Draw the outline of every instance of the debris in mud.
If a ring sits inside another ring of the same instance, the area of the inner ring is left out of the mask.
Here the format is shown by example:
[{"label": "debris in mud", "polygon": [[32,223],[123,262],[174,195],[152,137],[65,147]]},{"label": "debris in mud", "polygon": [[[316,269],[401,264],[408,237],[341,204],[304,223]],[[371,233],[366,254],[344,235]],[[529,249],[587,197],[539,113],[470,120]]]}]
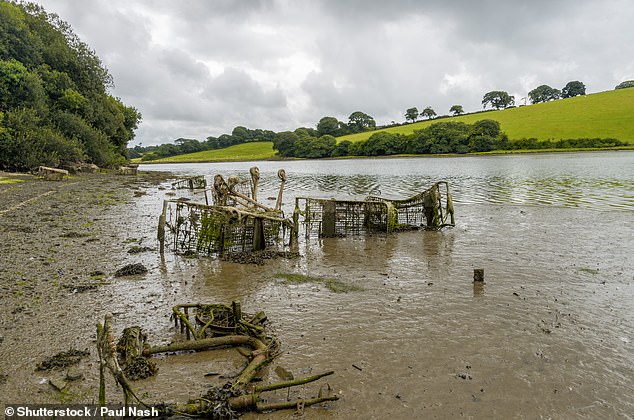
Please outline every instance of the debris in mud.
[{"label": "debris in mud", "polygon": [[142,356],[138,356],[128,363],[126,365],[123,371],[126,377],[134,381],[134,380],[145,379],[149,377],[153,376],[158,372],[158,368],[153,360],[146,358]]},{"label": "debris in mud", "polygon": [[313,233],[320,237],[341,237],[379,233],[387,233],[421,229],[432,230],[439,230],[447,226],[455,226],[453,201],[448,183],[443,180],[434,184],[428,189],[407,199],[390,199],[378,196],[368,196],[364,201],[327,199],[308,197],[297,197],[293,219],[298,220],[302,215],[307,238]]},{"label": "debris in mud", "polygon": [[134,245],[128,249],[128,253],[131,254],[136,254],[150,251],[154,251],[154,248],[142,246]]},{"label": "debris in mud", "polygon": [[65,377],[66,382],[67,381],[76,381],[80,380],[84,378],[84,374],[78,369],[74,367],[71,367],[68,371]]},{"label": "debris in mud", "polygon": [[66,284],[62,285],[63,288],[69,290],[73,293],[82,293],[88,291],[96,290],[98,287],[98,285],[93,283],[87,283],[83,284],[74,285],[70,284]]},{"label": "debris in mud", "polygon": [[115,272],[114,276],[119,277],[135,275],[144,274],[148,272],[147,268],[141,263],[135,263],[133,264],[129,264],[121,268]]},{"label": "debris in mud", "polygon": [[146,344],[147,336],[138,325],[124,329],[121,337],[117,343],[116,349],[120,356],[121,363],[124,367],[123,372],[127,378],[133,380],[144,379],[153,376],[158,372],[158,368],[153,360],[148,359],[142,356],[143,350],[150,347]]},{"label": "debris in mud", "polygon": [[70,232],[66,232],[60,235],[60,237],[65,238],[81,238],[90,236],[91,235],[87,233],[83,233],[72,231],[68,231]]},{"label": "debris in mud", "polygon": [[333,278],[319,277],[293,273],[278,273],[275,277],[284,279],[289,283],[294,283],[298,284],[303,283],[322,283],[326,288],[335,293],[344,293],[356,291],[364,291],[364,288],[354,285],[346,283],[338,279]]},{"label": "debris in mud", "polygon": [[[268,385],[251,386],[263,366],[271,362],[280,352],[279,341],[265,331],[266,314],[259,312],[254,315],[243,314],[240,303],[232,302],[231,306],[219,304],[182,304],[174,307],[172,316],[181,333],[186,332],[187,339],[162,346],[151,346],[146,343],[147,335],[138,327],[126,328],[120,341],[115,346],[112,331],[112,314],[107,314],[103,324],[97,324],[97,345],[100,363],[100,380],[99,403],[104,405],[106,401],[104,370],[109,370],[123,390],[125,404],[130,403],[133,398],[142,405],[146,405],[134,392],[129,382],[130,377],[120,366],[115,350],[120,353],[122,362],[130,366],[142,359],[150,359],[152,355],[162,353],[174,353],[189,350],[199,351],[231,346],[251,348],[249,361],[235,379],[220,387],[214,387],[200,397],[190,400],[184,404],[170,404],[161,406],[161,415],[170,416],[175,414],[196,417],[231,419],[238,418],[241,413],[251,411],[262,412],[308,406],[338,399],[338,395],[329,395],[332,390],[330,386],[320,388],[318,397],[273,403],[265,401],[261,393],[310,383],[335,373],[331,371],[301,379],[292,379],[292,374],[282,368],[278,369],[289,380]],[[144,363],[139,370],[144,371],[148,368]]]},{"label": "debris in mud", "polygon": [[0,386],[5,384],[7,382],[8,376],[7,374],[0,374]]},{"label": "debris in mud", "polygon": [[78,364],[81,360],[81,359],[90,355],[90,352],[87,350],[82,351],[74,349],[69,350],[64,352],[61,352],[53,356],[49,357],[43,361],[37,366],[36,370],[41,371],[55,370]]},{"label": "debris in mud", "polygon": [[263,251],[251,252],[244,252],[227,254],[223,255],[221,259],[225,261],[243,264],[250,264],[263,265],[265,261],[277,258],[282,258],[289,259],[298,258],[300,254],[296,252],[264,250]]},{"label": "debris in mud", "polygon": [[[428,189],[407,199],[392,199],[376,196],[369,196],[363,201],[340,200],[305,197],[297,197],[292,217],[285,217],[282,207],[286,173],[282,168],[278,172],[278,177],[281,181],[278,194],[273,208],[257,200],[257,192],[260,176],[258,167],[251,167],[251,180],[243,180],[236,176],[231,176],[226,180],[219,174],[214,176],[213,185],[207,188],[204,176],[179,181],[172,186],[195,188],[193,184],[195,179],[201,182],[200,187],[205,194],[205,203],[197,203],[185,198],[164,200],[159,219],[157,237],[163,254],[166,241],[175,252],[186,254],[213,254],[240,263],[261,264],[267,259],[266,255],[252,256],[247,255],[266,250],[285,250],[298,251],[300,217],[307,239],[316,233],[321,237],[342,237],[353,235],[396,232],[416,229],[439,230],[446,226],[455,226],[453,203],[448,183],[444,181],[435,183]],[[212,192],[213,204],[209,203],[208,191]]]}]

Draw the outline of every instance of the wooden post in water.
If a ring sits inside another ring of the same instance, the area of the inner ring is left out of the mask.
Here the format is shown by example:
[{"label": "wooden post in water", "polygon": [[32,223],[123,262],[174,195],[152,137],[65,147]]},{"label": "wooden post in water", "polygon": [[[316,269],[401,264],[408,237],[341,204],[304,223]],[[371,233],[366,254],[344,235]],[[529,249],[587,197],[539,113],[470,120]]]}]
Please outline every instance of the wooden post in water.
[{"label": "wooden post in water", "polygon": [[160,243],[160,254],[164,253],[165,230],[167,208],[168,206],[168,201],[164,199],[163,205],[162,212],[159,218],[159,222],[158,226],[157,237]]},{"label": "wooden post in water", "polygon": [[484,290],[484,269],[474,269],[474,280],[473,282],[474,296],[478,296],[483,294]]}]

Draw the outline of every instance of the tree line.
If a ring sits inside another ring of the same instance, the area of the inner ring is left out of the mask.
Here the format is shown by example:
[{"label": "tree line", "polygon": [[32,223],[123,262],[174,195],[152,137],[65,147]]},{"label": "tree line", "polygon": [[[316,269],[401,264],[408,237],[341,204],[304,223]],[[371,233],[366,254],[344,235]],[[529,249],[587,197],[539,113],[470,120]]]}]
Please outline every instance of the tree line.
[{"label": "tree line", "polygon": [[70,26],[56,15],[47,13],[37,4],[0,0],[0,169],[27,170],[40,165],[56,166],[87,162],[103,166],[115,165],[125,161],[126,147],[141,119],[141,114],[133,107],[128,106],[106,92],[113,84],[112,77],[98,57],[72,30]]},{"label": "tree line", "polygon": [[[223,134],[218,137],[208,136],[204,142],[193,139],[178,138],[173,144],[165,144],[158,146],[151,146],[143,147],[139,145],[128,150],[128,158],[140,158],[144,161],[149,161],[177,155],[202,151],[220,149],[239,144],[261,141],[274,142],[286,136],[288,132],[277,133],[270,130],[259,129],[250,129],[243,126],[236,126],[230,134]],[[327,116],[320,119],[315,128],[298,127],[293,133],[299,137],[308,137],[312,138],[324,136],[335,137],[376,129],[376,123],[373,117],[361,111],[356,111],[349,115],[347,123],[340,121],[336,118]]]},{"label": "tree line", "polygon": [[350,156],[386,156],[400,154],[441,154],[452,153],[459,154],[497,150],[541,149],[558,148],[593,148],[625,146],[625,142],[609,138],[549,140],[541,141],[533,138],[509,141],[508,137],[501,129],[499,122],[485,118],[472,124],[452,121],[434,123],[409,135],[398,134],[382,131],[372,134],[367,140],[355,142],[345,140],[338,143],[332,135],[311,136],[306,133],[286,132],[278,133],[272,147],[283,157],[316,158]]}]

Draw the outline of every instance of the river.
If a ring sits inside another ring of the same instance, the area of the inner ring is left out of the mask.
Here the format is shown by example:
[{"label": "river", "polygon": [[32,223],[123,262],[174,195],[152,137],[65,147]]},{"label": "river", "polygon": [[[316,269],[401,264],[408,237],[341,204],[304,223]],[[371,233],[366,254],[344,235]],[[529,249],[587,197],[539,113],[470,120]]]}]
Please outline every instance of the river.
[{"label": "river", "polygon": [[[265,310],[284,350],[263,375],[266,381],[278,380],[274,369],[280,365],[298,377],[331,369],[337,372],[326,381],[342,399],[324,406],[305,408],[305,418],[555,418],[633,418],[634,401],[634,151],[521,155],[162,165],[141,165],[142,170],[170,171],[180,176],[223,174],[248,177],[248,167],[258,165],[261,175],[261,197],[276,197],[278,181],[275,175],[279,167],[286,170],[285,211],[291,211],[295,195],[360,199],[371,193],[404,198],[427,188],[435,181],[448,180],[454,198],[456,227],[436,232],[411,232],[363,238],[332,238],[302,244],[300,259],[273,259],[262,266],[223,262],[213,258],[152,257],[156,268],[142,284],[153,292],[167,314],[172,304],[185,301],[213,303],[240,300],[245,311]],[[201,373],[235,369],[242,361],[228,350],[219,357],[182,356],[163,359],[158,377],[145,381],[147,395],[178,400],[198,394],[210,380]],[[281,273],[297,273],[334,278],[362,290],[336,294],[319,283],[287,284],[276,276]],[[138,209],[146,215],[145,235],[152,235],[164,191],[139,198]],[[168,340],[169,319],[142,313],[138,321],[148,323],[150,334]],[[133,300],[140,283],[119,286],[116,293]],[[486,285],[476,288],[472,281],[474,268],[484,268]],[[292,411],[269,414],[263,418],[294,418]],[[291,395],[316,394],[316,390],[306,385]]]}]

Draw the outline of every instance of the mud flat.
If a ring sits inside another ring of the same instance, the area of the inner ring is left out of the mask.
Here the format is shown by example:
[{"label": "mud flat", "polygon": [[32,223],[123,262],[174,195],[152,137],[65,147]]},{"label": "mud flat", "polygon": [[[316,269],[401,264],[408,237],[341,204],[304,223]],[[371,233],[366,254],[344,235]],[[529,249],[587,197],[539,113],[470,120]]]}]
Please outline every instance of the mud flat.
[{"label": "mud flat", "polygon": [[[634,245],[631,234],[634,226],[631,209],[602,210],[513,204],[459,203],[456,207],[457,227],[439,232],[412,232],[364,238],[332,238],[300,245],[301,258],[268,260],[262,265],[229,262],[211,258],[158,253],[155,234],[163,197],[177,198],[187,192],[171,190],[168,179],[143,175],[136,177],[94,175],[53,183],[27,178],[21,183],[0,185],[0,302],[0,403],[96,402],[98,385],[95,324],[112,311],[117,332],[130,325],[144,326],[152,344],[167,344],[179,335],[169,318],[172,306],[182,303],[226,303],[240,300],[244,311],[264,310],[271,321],[270,327],[282,345],[282,353],[261,375],[265,383],[332,370],[336,371],[327,381],[341,400],[305,409],[303,418],[584,418],[628,418],[634,410],[634,305]],[[160,358],[158,376],[133,383],[145,401],[184,401],[238,373],[246,359],[233,349]],[[48,357],[71,349],[90,352],[73,369],[36,370]],[[149,272],[130,276],[114,277],[119,268],[141,262]],[[296,418],[293,410],[261,415],[248,414],[245,418]],[[473,286],[473,269],[485,269],[485,285]],[[108,383],[108,401],[121,400],[113,383]],[[291,398],[314,392],[299,388],[291,392]]]},{"label": "mud flat", "polygon": [[[109,299],[108,287],[112,287],[113,275],[129,258],[129,249],[140,248],[145,238],[129,238],[128,233],[134,229],[135,218],[143,218],[139,213],[130,218],[130,213],[135,211],[135,199],[145,194],[148,189],[156,191],[157,185],[169,176],[163,173],[142,174],[138,176],[119,176],[112,174],[86,174],[59,181],[46,181],[27,174],[0,173],[0,234],[0,338],[0,404],[17,403],[89,402],[94,400],[95,317],[103,313]],[[78,368],[69,375],[67,367],[50,370],[37,368],[46,358],[67,350],[88,351],[91,356],[83,358]],[[61,392],[52,384],[63,387]]]}]

